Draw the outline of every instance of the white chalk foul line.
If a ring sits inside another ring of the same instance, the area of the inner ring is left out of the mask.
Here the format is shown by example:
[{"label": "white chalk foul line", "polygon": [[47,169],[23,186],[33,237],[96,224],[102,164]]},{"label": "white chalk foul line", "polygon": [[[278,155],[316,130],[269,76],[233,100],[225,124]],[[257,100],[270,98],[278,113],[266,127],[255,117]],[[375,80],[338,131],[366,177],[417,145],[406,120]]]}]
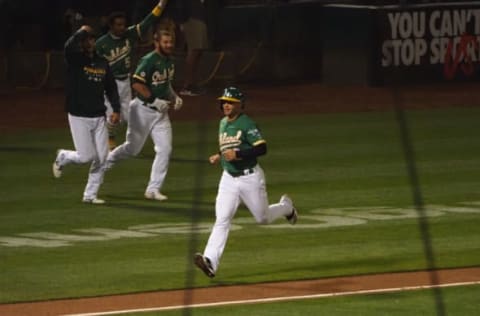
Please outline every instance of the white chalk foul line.
[{"label": "white chalk foul line", "polygon": [[251,304],[295,300],[332,297],[353,295],[370,294],[385,293],[402,291],[426,289],[450,287],[459,286],[480,285],[480,281],[473,281],[471,282],[466,282],[448,283],[436,285],[427,285],[411,286],[391,288],[367,290],[350,291],[331,293],[327,293],[296,296],[287,296],[267,298],[257,299],[240,300],[209,303],[203,303],[187,305],[181,305],[161,307],[147,308],[134,309],[103,312],[72,314],[61,315],[64,316],[95,316],[118,315],[130,313],[164,311],[188,308],[192,308],[211,307],[231,305]]}]

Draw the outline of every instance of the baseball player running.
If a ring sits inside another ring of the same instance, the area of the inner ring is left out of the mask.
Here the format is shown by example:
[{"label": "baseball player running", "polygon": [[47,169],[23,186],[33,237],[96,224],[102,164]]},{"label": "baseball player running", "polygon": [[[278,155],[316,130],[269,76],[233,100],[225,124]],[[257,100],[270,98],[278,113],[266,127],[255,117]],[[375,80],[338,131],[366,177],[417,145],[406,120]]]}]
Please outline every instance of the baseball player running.
[{"label": "baseball player running", "polygon": [[[132,65],[133,46],[145,35],[149,28],[162,13],[168,0],[160,0],[151,13],[145,17],[143,21],[138,24],[126,28],[126,15],[122,12],[114,12],[110,14],[108,22],[109,32],[98,39],[96,43],[97,53],[107,59],[112,70],[116,81],[120,98],[121,108],[121,115],[120,122],[124,122],[128,120],[128,112],[129,104],[132,98],[130,76]],[[116,146],[115,136],[118,125],[113,124],[109,121],[107,126],[109,133],[109,148],[112,149]],[[106,101],[107,111],[107,115],[111,114],[113,110],[107,99]]]},{"label": "baseball player running", "polygon": [[126,141],[108,154],[105,169],[109,169],[119,161],[137,155],[143,147],[148,135],[152,137],[156,154],[153,163],[149,182],[145,192],[145,198],[162,201],[168,198],[160,192],[167,173],[170,156],[172,149],[172,131],[168,111],[171,106],[175,110],[179,110],[183,106],[183,101],[172,88],[172,83],[174,76],[174,65],[170,57],[174,47],[174,35],[167,30],[159,28],[154,34],[155,50],[142,57],[133,76],[133,88],[137,95],[131,102],[130,106]]},{"label": "baseball player running", "polygon": [[97,191],[103,179],[103,167],[108,154],[108,138],[105,115],[104,94],[108,97],[113,108],[113,112],[110,117],[112,123],[119,122],[120,112],[119,98],[115,81],[107,61],[102,57],[97,55],[95,51],[95,39],[90,26],[84,25],[68,39],[65,45],[65,55],[67,66],[66,97],[66,109],[68,113],[68,120],[76,151],[61,149],[57,151],[57,155],[52,167],[54,178],[60,178],[64,167],[70,163],[82,164],[91,162],[88,180],[83,196],[83,202],[97,204],[104,204],[103,200],[97,198]]},{"label": "baseball player running", "polygon": [[241,201],[250,211],[258,224],[268,224],[281,217],[285,217],[292,225],[296,223],[298,214],[291,200],[287,195],[283,195],[278,203],[269,205],[267,196],[265,176],[263,171],[257,162],[257,157],[264,155],[267,151],[266,142],[262,136],[255,122],[243,112],[245,102],[243,93],[236,87],[227,87],[220,98],[220,107],[225,116],[220,122],[219,131],[219,153],[209,156],[209,163],[214,164],[221,163],[223,170],[219,185],[215,206],[216,220],[206,246],[204,254],[198,253],[194,255],[194,263],[209,277],[214,277],[226,244],[232,220]]}]

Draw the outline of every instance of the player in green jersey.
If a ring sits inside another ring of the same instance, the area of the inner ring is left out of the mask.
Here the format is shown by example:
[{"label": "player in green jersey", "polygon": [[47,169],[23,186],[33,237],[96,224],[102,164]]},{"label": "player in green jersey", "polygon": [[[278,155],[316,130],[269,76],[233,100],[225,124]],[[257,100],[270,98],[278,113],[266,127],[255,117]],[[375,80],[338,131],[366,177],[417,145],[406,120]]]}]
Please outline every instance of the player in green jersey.
[{"label": "player in green jersey", "polygon": [[214,277],[226,244],[232,220],[241,202],[250,210],[258,224],[268,224],[281,217],[285,217],[292,225],[296,223],[298,215],[291,199],[286,195],[282,195],[278,203],[269,205],[266,187],[265,175],[257,160],[258,157],[266,154],[267,150],[266,142],[255,122],[243,112],[245,99],[243,94],[237,87],[227,87],[220,98],[220,106],[225,116],[220,122],[219,131],[219,152],[209,157],[209,163],[214,164],[221,163],[223,171],[218,190],[215,207],[216,220],[203,254],[197,253],[194,258],[194,263],[209,277]]},{"label": "player in green jersey", "polygon": [[[108,61],[114,75],[117,85],[120,98],[121,108],[121,122],[126,122],[128,119],[128,112],[129,104],[132,98],[130,76],[132,68],[132,61],[133,49],[136,43],[145,36],[149,29],[164,10],[167,0],[160,0],[157,6],[138,24],[127,27],[127,22],[125,13],[121,12],[114,12],[110,14],[108,24],[110,31],[98,39],[96,43],[96,47],[97,53]],[[111,150],[116,146],[115,140],[116,128],[114,124],[108,124],[109,132],[109,144]],[[112,108],[106,99],[107,114],[112,113]]]},{"label": "player in green jersey", "polygon": [[154,144],[155,156],[152,166],[150,177],[145,193],[145,198],[162,201],[168,198],[160,192],[167,173],[170,156],[172,149],[172,130],[168,112],[170,108],[178,110],[182,107],[183,101],[172,88],[172,82],[174,78],[174,65],[170,57],[173,52],[174,44],[174,34],[164,29],[158,29],[154,35],[155,50],[142,57],[133,76],[133,88],[137,95],[130,104],[126,141],[109,153],[105,169],[109,169],[119,161],[135,156],[141,151],[149,134]]}]

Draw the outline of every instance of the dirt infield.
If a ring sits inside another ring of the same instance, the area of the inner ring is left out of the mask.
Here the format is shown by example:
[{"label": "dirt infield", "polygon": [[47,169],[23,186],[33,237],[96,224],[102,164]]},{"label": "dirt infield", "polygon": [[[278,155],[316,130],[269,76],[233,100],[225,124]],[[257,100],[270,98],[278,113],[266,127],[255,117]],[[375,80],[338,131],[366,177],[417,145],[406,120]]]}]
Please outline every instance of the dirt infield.
[{"label": "dirt infield", "polygon": [[[30,303],[8,304],[0,305],[0,315],[19,316],[45,316],[68,315],[102,315],[102,313],[119,313],[149,311],[158,311],[172,309],[178,309],[197,306],[212,306],[299,299],[368,293],[376,293],[466,284],[480,284],[480,268],[465,268],[461,269],[440,270],[432,272],[423,271],[333,278],[314,280],[268,283],[264,283],[249,285],[236,285],[197,289],[154,292],[100,297],[49,301]],[[438,284],[432,284],[432,273],[435,273]]]},{"label": "dirt infield", "polygon": [[[290,115],[318,113],[372,111],[383,111],[393,109],[393,89],[385,87],[343,86],[327,86],[317,83],[305,83],[299,84],[260,86],[240,86],[247,93],[247,110],[253,116]],[[0,132],[31,128],[45,128],[68,127],[64,106],[64,90],[35,91],[19,90],[1,96]],[[458,106],[467,107],[480,106],[480,83],[447,84],[401,87],[397,89],[403,106],[407,108],[434,108]],[[216,99],[223,91],[219,88],[210,88],[208,94],[197,97],[184,97],[184,107],[178,112],[171,111],[171,120],[183,120],[216,119],[221,116]]]}]

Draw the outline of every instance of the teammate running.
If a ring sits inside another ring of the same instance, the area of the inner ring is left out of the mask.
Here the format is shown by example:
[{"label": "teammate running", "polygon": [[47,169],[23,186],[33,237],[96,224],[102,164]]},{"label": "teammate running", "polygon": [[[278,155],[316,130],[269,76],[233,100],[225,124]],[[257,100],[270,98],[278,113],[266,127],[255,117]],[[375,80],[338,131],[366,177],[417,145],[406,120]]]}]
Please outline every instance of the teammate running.
[{"label": "teammate running", "polygon": [[209,277],[214,277],[226,244],[232,220],[240,203],[244,203],[259,224],[268,224],[281,217],[285,217],[292,225],[296,223],[298,214],[291,200],[287,195],[283,195],[278,203],[269,205],[264,172],[257,162],[257,157],[265,155],[267,151],[266,142],[262,136],[255,122],[243,112],[245,102],[243,93],[235,87],[227,87],[220,98],[220,107],[225,116],[220,122],[219,133],[219,152],[209,157],[209,163],[214,164],[222,163],[223,173],[219,185],[215,206],[216,220],[206,246],[204,254],[199,253],[195,254],[194,263]]},{"label": "teammate running", "polygon": [[174,65],[170,57],[173,51],[174,43],[174,35],[166,29],[158,29],[154,35],[155,50],[142,57],[133,77],[133,88],[137,95],[132,101],[130,105],[128,126],[126,136],[126,141],[108,154],[105,170],[110,169],[115,164],[120,161],[137,155],[143,147],[149,134],[154,142],[155,157],[153,162],[149,181],[144,196],[148,199],[163,201],[168,197],[160,192],[167,173],[172,146],[172,130],[168,112],[170,108],[178,110],[182,107],[183,101],[172,88],[172,83],[174,76]]},{"label": "teammate running", "polygon": [[[129,104],[132,98],[130,76],[132,68],[132,63],[133,47],[138,41],[144,37],[148,30],[162,13],[168,0],[160,0],[151,13],[144,18],[139,24],[133,25],[127,28],[126,23],[126,15],[122,12],[114,12],[110,14],[108,22],[109,32],[98,39],[96,43],[97,53],[107,59],[112,70],[117,84],[121,107],[121,118],[120,122],[128,122],[128,114]],[[118,126],[109,121],[108,127],[109,137],[109,147],[111,151],[116,145],[115,139],[117,127]],[[112,114],[112,107],[106,99],[107,115]]]},{"label": "teammate running", "polygon": [[66,98],[66,110],[74,145],[76,151],[61,149],[57,151],[57,155],[52,167],[54,178],[61,178],[64,167],[69,164],[82,164],[91,162],[88,181],[83,196],[83,202],[97,204],[103,204],[105,200],[97,199],[98,188],[103,180],[103,169],[108,153],[108,138],[105,115],[104,94],[108,97],[113,108],[113,112],[110,116],[110,121],[114,123],[118,122],[120,109],[119,98],[115,81],[107,61],[95,53],[95,39],[90,26],[84,25],[65,43],[65,57],[67,65]]}]

